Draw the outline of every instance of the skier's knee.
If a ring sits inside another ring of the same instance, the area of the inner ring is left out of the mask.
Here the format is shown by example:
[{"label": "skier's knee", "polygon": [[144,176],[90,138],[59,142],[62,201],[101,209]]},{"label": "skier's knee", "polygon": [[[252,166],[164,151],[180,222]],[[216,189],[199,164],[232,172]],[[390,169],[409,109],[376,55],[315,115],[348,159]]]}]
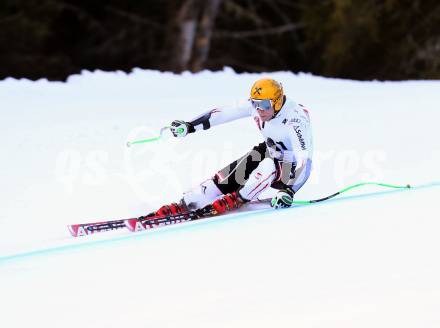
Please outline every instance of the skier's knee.
[{"label": "skier's knee", "polygon": [[240,190],[239,192],[240,196],[244,199],[249,200],[255,199],[258,195],[269,187],[274,180],[276,175],[276,170],[274,162],[271,158],[265,158],[258,166],[250,175],[248,180]]},{"label": "skier's knee", "polygon": [[211,203],[216,199],[223,194],[216,185],[212,179],[210,179],[203,182],[199,185],[192,189],[184,193],[183,200],[188,208],[188,209],[192,210],[194,209],[201,208]]}]

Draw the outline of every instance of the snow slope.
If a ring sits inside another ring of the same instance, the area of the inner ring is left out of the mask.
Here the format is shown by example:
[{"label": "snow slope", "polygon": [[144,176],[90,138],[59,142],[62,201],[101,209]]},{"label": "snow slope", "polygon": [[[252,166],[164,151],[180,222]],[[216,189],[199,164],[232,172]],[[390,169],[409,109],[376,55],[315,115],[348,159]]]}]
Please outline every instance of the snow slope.
[{"label": "snow slope", "polygon": [[379,181],[420,186],[411,190],[390,191],[375,187],[365,187],[332,201],[280,211],[263,210],[255,214],[206,220],[135,235],[118,231],[74,240],[69,235],[65,225],[105,218],[129,217],[142,214],[166,202],[178,199],[182,191],[204,179],[245,152],[261,139],[251,119],[244,119],[178,140],[170,138],[155,143],[126,148],[127,141],[156,135],[160,127],[175,119],[189,119],[207,109],[246,98],[252,81],[264,75],[239,74],[227,68],[223,72],[176,75],[135,69],[131,74],[95,72],[73,76],[65,83],[6,79],[0,82],[0,126],[2,145],[0,180],[0,298],[2,327],[22,327],[31,325],[50,327],[241,327],[245,326],[310,327],[439,327],[440,265],[437,259],[440,249],[438,212],[440,151],[438,124],[439,119],[440,81],[358,82],[282,72],[269,74],[283,82],[286,93],[310,109],[315,141],[315,162],[311,179],[297,195],[298,199],[320,198],[358,181]]}]

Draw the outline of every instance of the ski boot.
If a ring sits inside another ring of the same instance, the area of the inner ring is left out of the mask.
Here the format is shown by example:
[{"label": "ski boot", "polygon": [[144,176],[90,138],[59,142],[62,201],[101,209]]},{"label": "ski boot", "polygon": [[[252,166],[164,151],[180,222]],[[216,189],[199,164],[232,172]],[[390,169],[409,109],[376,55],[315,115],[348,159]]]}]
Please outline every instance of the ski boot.
[{"label": "ski boot", "polygon": [[170,203],[172,204],[161,206],[158,210],[147,215],[147,217],[159,217],[178,214],[187,213],[188,211],[183,203],[177,204],[179,203]]},{"label": "ski boot", "polygon": [[211,204],[206,206],[202,209],[198,210],[200,215],[205,216],[217,215],[222,214],[228,211],[238,208],[245,202],[240,196],[237,192],[232,192],[227,194],[216,200]]}]

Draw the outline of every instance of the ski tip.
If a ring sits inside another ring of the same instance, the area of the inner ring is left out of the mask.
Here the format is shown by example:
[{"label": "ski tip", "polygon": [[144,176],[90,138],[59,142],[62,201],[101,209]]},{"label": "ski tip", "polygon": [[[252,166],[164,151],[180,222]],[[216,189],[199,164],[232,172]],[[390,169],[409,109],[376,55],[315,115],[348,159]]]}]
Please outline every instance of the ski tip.
[{"label": "ski tip", "polygon": [[73,225],[68,225],[68,228],[70,232],[73,237],[78,237],[90,235],[96,232],[91,227],[91,225],[87,224],[75,224]]},{"label": "ski tip", "polygon": [[69,232],[70,232],[73,237],[77,237],[78,235],[78,231],[79,225],[68,225]]},{"label": "ski tip", "polygon": [[128,148],[131,146],[131,142],[127,142],[126,145]]},{"label": "ski tip", "polygon": [[138,221],[137,219],[128,219],[124,220],[124,223],[128,230],[132,231],[133,233],[136,229],[136,225]]}]

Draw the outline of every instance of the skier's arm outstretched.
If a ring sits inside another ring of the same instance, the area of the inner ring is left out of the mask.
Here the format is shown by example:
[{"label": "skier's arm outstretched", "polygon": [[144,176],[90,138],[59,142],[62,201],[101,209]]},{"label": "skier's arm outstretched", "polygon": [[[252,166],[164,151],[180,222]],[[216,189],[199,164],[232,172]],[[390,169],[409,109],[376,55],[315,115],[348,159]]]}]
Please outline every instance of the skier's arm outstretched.
[{"label": "skier's arm outstretched", "polygon": [[192,133],[200,130],[204,130],[208,129],[212,126],[218,125],[245,117],[251,115],[251,108],[247,102],[235,106],[216,108],[200,115],[192,120],[188,122],[180,120],[176,120],[171,123],[171,131],[175,137],[185,137],[188,133]]}]

